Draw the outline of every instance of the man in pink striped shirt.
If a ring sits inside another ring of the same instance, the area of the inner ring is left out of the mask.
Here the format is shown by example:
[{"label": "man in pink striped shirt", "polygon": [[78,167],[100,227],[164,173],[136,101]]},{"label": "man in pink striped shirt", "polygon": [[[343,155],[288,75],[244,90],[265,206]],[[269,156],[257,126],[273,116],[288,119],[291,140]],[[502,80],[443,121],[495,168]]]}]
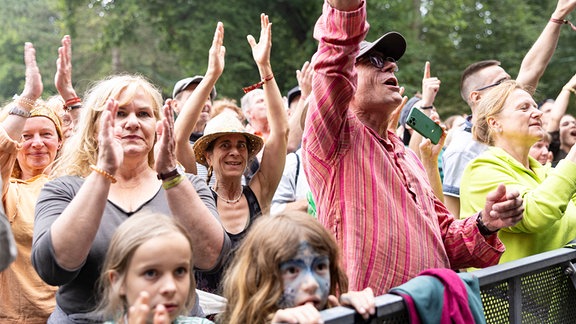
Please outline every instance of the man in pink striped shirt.
[{"label": "man in pink striped shirt", "polygon": [[349,290],[361,290],[370,286],[376,294],[384,294],[392,287],[400,285],[427,268],[446,268],[483,267],[496,264],[505,248],[495,233],[499,228],[514,225],[522,218],[523,207],[518,192],[507,192],[505,187],[501,186],[487,197],[485,209],[475,217],[457,221],[434,195],[423,166],[412,151],[406,150],[401,140],[387,129],[391,115],[402,99],[396,76],[397,62],[404,53],[406,44],[401,34],[392,31],[373,43],[363,42],[369,27],[366,18],[365,0],[327,0],[313,34],[320,44],[314,59],[313,91],[306,122],[303,143],[305,169],[317,206],[318,218],[335,236],[343,254],[343,260],[350,282]]}]

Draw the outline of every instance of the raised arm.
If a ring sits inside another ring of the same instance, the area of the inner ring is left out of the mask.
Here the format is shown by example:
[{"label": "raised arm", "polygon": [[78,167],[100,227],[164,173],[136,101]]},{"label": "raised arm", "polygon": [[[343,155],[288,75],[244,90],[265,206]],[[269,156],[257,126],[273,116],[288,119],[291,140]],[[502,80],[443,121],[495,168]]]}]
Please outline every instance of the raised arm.
[{"label": "raised arm", "polygon": [[65,35],[60,42],[62,46],[58,48],[57,70],[55,76],[54,81],[57,91],[65,102],[68,109],[69,109],[69,113],[72,119],[72,125],[75,126],[79,118],[80,114],[81,102],[76,93],[72,83],[72,43],[69,35]]},{"label": "raised arm", "polygon": [[[424,75],[422,81],[422,97],[421,101],[416,105],[419,107],[433,107],[434,101],[437,94],[440,88],[441,81],[436,77],[431,77],[430,70],[430,62],[425,62]],[[423,136],[417,132],[414,131],[410,139],[409,146],[417,155],[423,162],[427,162],[421,159],[420,151],[419,147],[423,140]],[[439,118],[438,114],[433,111],[433,109],[421,109],[429,118],[434,114]]]},{"label": "raised arm", "polygon": [[187,172],[196,174],[196,161],[192,146],[189,141],[190,136],[201,113],[205,103],[218,79],[221,75],[224,69],[225,47],[223,46],[224,32],[224,27],[222,22],[218,22],[214,35],[213,42],[209,51],[209,57],[207,70],[204,77],[186,101],[183,106],[174,125],[174,132],[176,143],[176,155],[178,160],[184,167]]},{"label": "raised arm", "polygon": [[[25,43],[24,50],[25,74],[25,84],[23,92],[16,98],[12,104],[7,107],[11,112],[2,123],[2,128],[6,131],[6,135],[13,141],[20,142],[22,138],[22,133],[27,119],[25,115],[29,114],[34,107],[34,103],[41,95],[43,90],[43,86],[40,72],[36,62],[35,49],[32,43]],[[7,144],[13,147],[0,150],[1,176],[3,183],[2,193],[8,191],[9,181],[16,158],[17,150],[15,144]]]},{"label": "raised arm", "polygon": [[523,60],[516,80],[521,84],[528,87],[532,95],[537,87],[539,80],[543,74],[556,48],[561,29],[563,25],[557,21],[563,21],[568,14],[572,12],[576,6],[576,0],[559,0],[555,9],[551,16],[557,22],[549,21],[536,41],[526,55]]},{"label": "raised arm", "polygon": [[263,86],[264,96],[267,106],[267,116],[270,127],[270,133],[265,143],[259,169],[251,180],[250,186],[258,197],[263,210],[267,210],[270,205],[275,191],[281,178],[285,163],[288,132],[288,124],[287,117],[281,93],[274,78],[270,60],[270,54],[272,43],[272,26],[267,15],[260,14],[261,30],[260,36],[258,44],[252,35],[247,36],[248,42],[252,49],[253,57],[258,67],[261,79],[265,80]]},{"label": "raised arm", "polygon": [[[43,90],[42,78],[36,61],[36,52],[32,43],[26,42],[24,48],[25,76],[25,86],[21,95],[16,98],[14,103],[17,108],[25,114],[30,112],[34,107],[36,100],[41,97]],[[27,119],[18,114],[11,113],[2,123],[3,126],[10,138],[20,141],[22,131]]]},{"label": "raised arm", "polygon": [[[173,216],[180,221],[188,231],[195,249],[194,253],[195,266],[201,269],[212,269],[219,257],[225,242],[225,232],[219,221],[202,200],[192,182],[185,179],[165,190],[167,199]],[[163,116],[160,125],[160,136],[158,140],[158,153],[155,168],[158,174],[165,174],[177,168],[177,161],[174,153],[174,127],[173,110],[169,104],[165,104],[163,108]],[[212,199],[207,187],[204,185],[208,196]],[[216,207],[212,206],[215,214]],[[166,180],[163,185],[170,181]]]},{"label": "raised arm", "polygon": [[305,116],[308,105],[308,98],[311,92],[313,68],[307,60],[303,65],[301,69],[296,71],[296,75],[301,92],[300,100],[295,110],[291,115],[289,119],[289,132],[287,146],[287,153],[295,152],[300,147],[302,139],[303,127],[301,121]]},{"label": "raised arm", "polygon": [[341,1],[327,1],[323,7],[323,13],[315,25],[314,36],[319,42],[318,49],[312,60],[314,71],[312,83],[312,93],[304,128],[303,143],[304,160],[313,159],[322,163],[327,162],[340,158],[339,151],[347,146],[350,140],[350,135],[354,130],[350,128],[349,117],[354,113],[348,109],[355,91],[356,71],[354,67],[360,44],[367,34],[369,26],[366,20],[366,7],[360,7],[362,1]]},{"label": "raised arm", "polygon": [[[87,176],[82,186],[61,214],[50,227],[50,231],[55,258],[59,266],[67,270],[74,270],[81,266],[86,259],[92,246],[103,215],[112,181],[100,173],[94,171]],[[115,119],[118,109],[118,102],[113,99],[109,99],[100,119],[100,127],[98,135],[98,160],[96,164],[97,168],[113,176],[123,160],[123,149],[119,138],[115,138],[114,132],[115,126]],[[39,211],[37,208],[37,217]]]},{"label": "raised arm", "polygon": [[576,73],[565,85],[560,92],[554,102],[553,108],[548,118],[548,122],[546,126],[546,132],[554,132],[559,130],[560,121],[562,117],[565,114],[568,107],[570,97],[572,93],[576,94]]}]

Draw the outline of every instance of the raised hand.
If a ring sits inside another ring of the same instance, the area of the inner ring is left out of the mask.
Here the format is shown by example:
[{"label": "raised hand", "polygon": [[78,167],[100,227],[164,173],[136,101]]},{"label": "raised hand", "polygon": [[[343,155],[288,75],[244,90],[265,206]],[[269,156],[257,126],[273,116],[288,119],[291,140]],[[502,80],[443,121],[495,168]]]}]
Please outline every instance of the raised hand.
[{"label": "raised hand", "polygon": [[114,99],[108,99],[105,110],[102,113],[100,119],[100,128],[98,134],[98,159],[97,166],[101,169],[113,175],[114,175],[123,161],[124,154],[122,145],[115,129],[115,123],[117,112],[119,107],[118,102]]},{"label": "raised hand", "polygon": [[57,70],[54,78],[54,82],[57,90],[60,95],[65,101],[76,97],[76,93],[72,85],[72,46],[71,39],[69,35],[65,35],[60,42],[62,46],[58,48]]},{"label": "raised hand", "polygon": [[224,69],[225,63],[225,57],[226,49],[223,45],[224,35],[224,26],[222,22],[218,22],[214,35],[212,44],[209,50],[208,65],[207,71],[205,77],[213,76],[216,78],[220,77]]},{"label": "raised hand", "polygon": [[158,174],[167,173],[175,169],[177,164],[175,147],[174,126],[174,115],[172,107],[172,99],[167,99],[162,109],[163,115],[161,121],[158,122],[157,127],[157,132],[158,138],[157,143],[155,146],[155,169]]},{"label": "raised hand", "polygon": [[566,16],[572,12],[576,7],[576,0],[559,0],[555,9],[555,10],[551,16],[552,18],[559,19],[566,19]]},{"label": "raised hand", "polygon": [[311,93],[312,85],[313,68],[309,61],[306,61],[303,65],[301,69],[296,71],[296,75],[298,82],[299,88],[300,86],[301,96],[302,100],[305,100],[309,95]]},{"label": "raised hand", "polygon": [[269,21],[268,15],[262,13],[260,17],[261,23],[261,28],[260,37],[258,43],[256,43],[255,39],[252,35],[248,35],[247,39],[252,49],[253,57],[258,66],[266,65],[270,65],[270,53],[272,42],[271,29],[272,25]]},{"label": "raised hand", "polygon": [[[21,97],[26,98],[20,100],[24,100],[28,99],[34,101],[38,99],[42,95],[43,89],[43,85],[39,68],[38,69],[36,58],[36,52],[34,47],[32,43],[26,41],[24,49],[25,75],[25,86],[23,91]],[[23,105],[23,108],[32,108],[27,105]]]},{"label": "raised hand", "polygon": [[436,77],[430,77],[430,62],[427,61],[425,64],[424,75],[422,81],[422,95],[421,106],[429,106],[433,105],[436,96],[439,90],[441,81]]}]

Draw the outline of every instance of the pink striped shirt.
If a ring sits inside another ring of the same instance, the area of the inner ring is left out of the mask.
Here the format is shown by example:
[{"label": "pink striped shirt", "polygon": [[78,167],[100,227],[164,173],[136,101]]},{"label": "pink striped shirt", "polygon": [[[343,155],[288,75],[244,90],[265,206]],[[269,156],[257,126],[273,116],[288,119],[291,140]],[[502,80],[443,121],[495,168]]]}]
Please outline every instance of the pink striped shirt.
[{"label": "pink striped shirt", "polygon": [[314,62],[313,92],[306,123],[303,145],[305,171],[317,205],[318,219],[335,235],[343,256],[343,263],[350,281],[349,290],[360,290],[370,286],[378,296],[412,278],[425,269],[434,268],[446,268],[483,267],[497,263],[505,248],[495,235],[485,240],[476,227],[474,217],[457,221],[435,196],[422,165],[414,153],[404,148],[403,142],[390,131],[386,140],[362,123],[348,107],[356,88],[357,76],[354,65],[356,55],[369,27],[364,4],[358,11],[339,12],[325,2],[323,14],[315,26],[315,38],[320,41]]}]

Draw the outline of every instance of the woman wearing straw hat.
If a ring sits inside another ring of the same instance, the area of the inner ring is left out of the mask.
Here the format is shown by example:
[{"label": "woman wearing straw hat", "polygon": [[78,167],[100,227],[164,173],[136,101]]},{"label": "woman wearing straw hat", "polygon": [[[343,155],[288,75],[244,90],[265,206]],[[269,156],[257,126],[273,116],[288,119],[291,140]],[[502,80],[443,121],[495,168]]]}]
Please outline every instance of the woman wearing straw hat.
[{"label": "woman wearing straw hat", "polygon": [[[211,177],[216,177],[215,185],[211,187],[221,221],[235,246],[240,242],[256,217],[269,212],[271,201],[281,177],[285,162],[288,128],[287,118],[281,94],[275,81],[270,63],[271,35],[271,25],[267,15],[262,14],[260,38],[258,44],[250,34],[247,38],[252,50],[253,57],[257,65],[262,81],[243,90],[248,91],[263,85],[268,117],[270,121],[270,133],[265,145],[262,138],[247,131],[235,115],[225,112],[215,117],[207,123],[203,136],[196,141],[193,147],[195,159],[208,168],[208,183]],[[221,74],[224,66],[223,27],[219,22],[210,52],[209,65],[205,76],[183,108],[175,124],[176,135],[186,125],[194,125],[198,110],[202,108],[202,104],[195,104],[195,99],[202,103]],[[217,269],[209,273],[197,273],[198,288],[211,292],[219,292],[218,286],[220,281],[221,271]],[[241,178],[249,162],[263,149],[259,170],[258,170],[247,185],[243,187]],[[190,149],[190,145],[186,142],[184,147],[176,146],[176,151]],[[190,135],[183,133],[182,138],[186,139]]]}]

